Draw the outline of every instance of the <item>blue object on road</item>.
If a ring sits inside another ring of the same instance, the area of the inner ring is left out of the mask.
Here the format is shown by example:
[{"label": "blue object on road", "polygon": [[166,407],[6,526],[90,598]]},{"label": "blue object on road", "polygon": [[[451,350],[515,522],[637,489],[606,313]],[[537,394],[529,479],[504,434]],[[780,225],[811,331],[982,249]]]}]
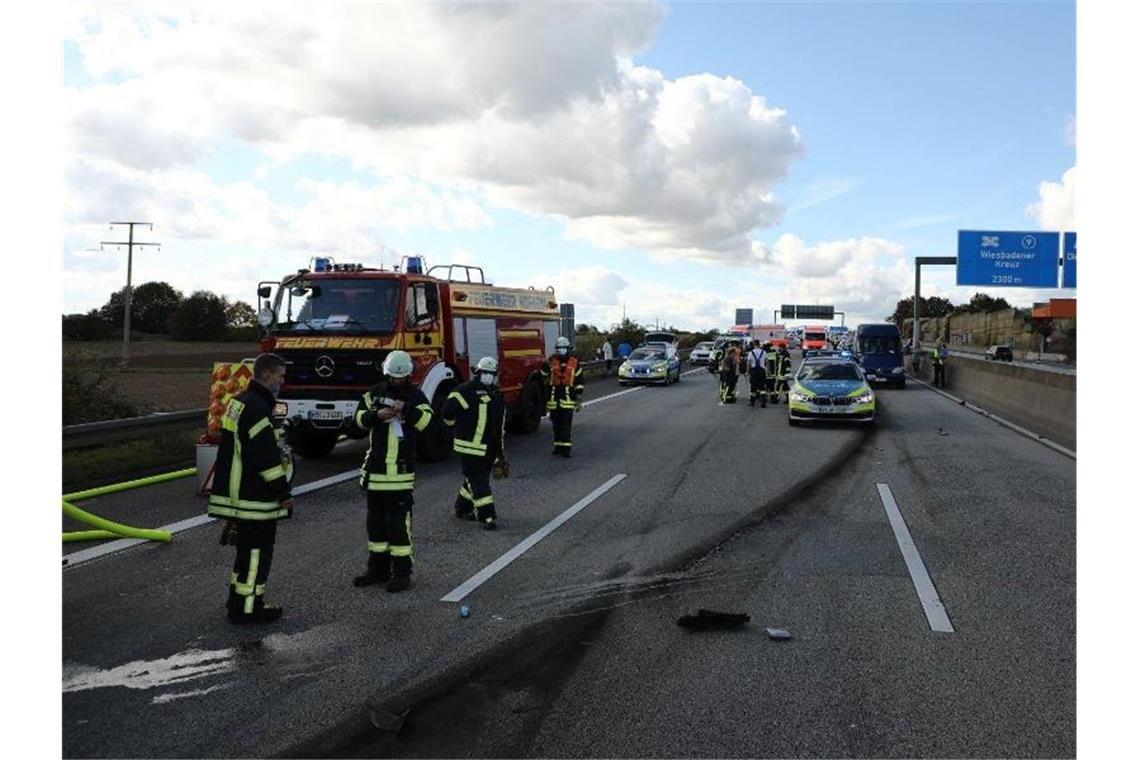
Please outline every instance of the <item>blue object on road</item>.
[{"label": "blue object on road", "polygon": [[470,613],[469,607],[465,606],[461,606],[459,609],[459,613],[461,617],[465,618],[469,617]]},{"label": "blue object on road", "polygon": [[1024,287],[1057,288],[1060,235],[1055,232],[1027,231],[988,231],[960,230],[958,234],[957,277],[956,284],[992,287]]}]

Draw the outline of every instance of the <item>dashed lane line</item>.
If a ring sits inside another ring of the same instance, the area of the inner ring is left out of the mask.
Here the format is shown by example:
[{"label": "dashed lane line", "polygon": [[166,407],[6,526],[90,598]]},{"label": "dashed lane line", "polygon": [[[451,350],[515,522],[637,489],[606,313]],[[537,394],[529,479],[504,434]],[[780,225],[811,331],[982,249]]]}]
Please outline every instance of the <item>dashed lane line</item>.
[{"label": "dashed lane line", "polygon": [[932,631],[943,633],[954,633],[954,629],[949,619],[944,606],[935,588],[888,485],[883,483],[877,483],[877,489],[918,596]]},{"label": "dashed lane line", "polygon": [[440,599],[441,602],[458,602],[480,586],[551,533],[627,477],[625,473],[619,473],[611,478],[535,532],[519,543],[482,570]]}]

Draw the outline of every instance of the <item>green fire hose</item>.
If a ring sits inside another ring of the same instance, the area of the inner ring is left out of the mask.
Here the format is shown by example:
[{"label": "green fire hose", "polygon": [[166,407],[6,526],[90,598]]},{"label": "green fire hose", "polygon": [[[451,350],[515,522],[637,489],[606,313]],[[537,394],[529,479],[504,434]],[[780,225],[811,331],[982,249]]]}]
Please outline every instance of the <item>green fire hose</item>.
[{"label": "green fire hose", "polygon": [[171,532],[154,529],[145,529],[125,525],[105,519],[76,507],[72,502],[124,491],[188,476],[197,473],[195,468],[186,469],[64,495],[62,501],[64,515],[92,526],[99,530],[64,532],[63,542],[98,540],[119,536],[123,537],[166,542],[171,540]]}]

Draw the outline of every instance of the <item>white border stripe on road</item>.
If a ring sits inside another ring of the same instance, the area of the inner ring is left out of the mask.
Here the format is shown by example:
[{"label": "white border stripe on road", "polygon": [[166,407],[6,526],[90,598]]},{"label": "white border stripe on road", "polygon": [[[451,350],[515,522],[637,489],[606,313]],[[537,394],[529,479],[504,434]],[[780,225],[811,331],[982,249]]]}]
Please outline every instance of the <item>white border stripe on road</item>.
[{"label": "white border stripe on road", "polygon": [[994,421],[999,424],[1043,445],[1076,460],[1077,456],[1075,451],[1069,449],[1043,436],[1018,425],[999,416],[917,378],[911,377],[911,380],[957,403]]},{"label": "white border stripe on road", "polygon": [[535,545],[617,484],[627,477],[625,473],[619,473],[600,486],[538,530],[529,536],[485,568],[439,600],[442,602],[458,602]]},{"label": "white border stripe on road", "polygon": [[881,499],[918,596],[922,605],[932,631],[946,633],[954,633],[952,625],[892,494],[887,484],[877,483],[877,488]]},{"label": "white border stripe on road", "polygon": [[[591,405],[639,391],[644,390],[649,385],[640,385],[631,388],[606,395],[598,398],[583,402],[583,409]],[[702,371],[701,369],[694,369],[682,373],[682,376],[687,376]]]}]

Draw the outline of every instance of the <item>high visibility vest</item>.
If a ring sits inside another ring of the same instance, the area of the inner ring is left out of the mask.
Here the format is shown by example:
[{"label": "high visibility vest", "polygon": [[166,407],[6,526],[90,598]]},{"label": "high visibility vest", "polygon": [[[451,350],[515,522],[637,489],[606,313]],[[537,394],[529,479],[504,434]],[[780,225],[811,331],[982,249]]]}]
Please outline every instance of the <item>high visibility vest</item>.
[{"label": "high visibility vest", "polygon": [[551,358],[551,365],[550,369],[551,375],[551,385],[556,386],[562,385],[569,386],[574,386],[574,377],[578,362],[576,356],[571,356],[563,365],[559,357]]}]

